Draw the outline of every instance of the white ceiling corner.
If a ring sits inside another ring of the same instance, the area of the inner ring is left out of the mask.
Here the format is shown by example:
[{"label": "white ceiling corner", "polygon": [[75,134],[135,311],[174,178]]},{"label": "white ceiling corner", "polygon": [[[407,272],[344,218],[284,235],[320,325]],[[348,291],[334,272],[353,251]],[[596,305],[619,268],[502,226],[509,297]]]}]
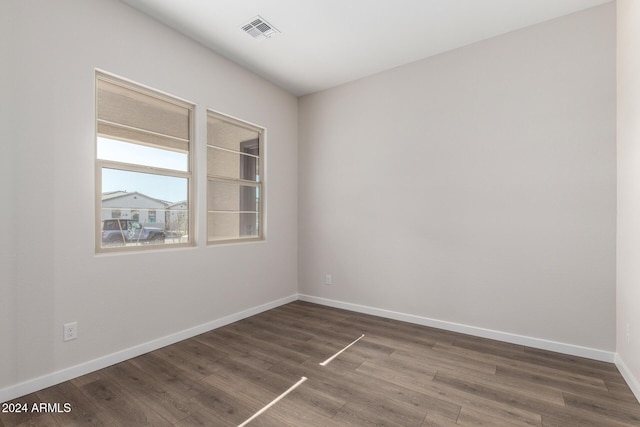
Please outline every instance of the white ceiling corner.
[{"label": "white ceiling corner", "polygon": [[[302,95],[325,89],[498,35],[612,1],[608,0],[375,0],[228,0],[121,0],[133,7],[194,39],[231,60],[260,75],[296,95]],[[280,31],[269,38],[248,36],[241,27],[258,15]]]}]

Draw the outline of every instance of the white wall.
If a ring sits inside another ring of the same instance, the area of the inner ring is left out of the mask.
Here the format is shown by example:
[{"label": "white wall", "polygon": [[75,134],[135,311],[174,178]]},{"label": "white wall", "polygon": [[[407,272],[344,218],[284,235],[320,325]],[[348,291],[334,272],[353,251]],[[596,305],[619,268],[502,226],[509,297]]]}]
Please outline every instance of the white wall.
[{"label": "white wall", "polygon": [[[0,326],[5,340],[0,348],[3,348],[10,344],[8,331],[13,330],[13,308],[11,302],[13,294],[13,288],[9,284],[13,282],[14,274],[13,263],[13,233],[14,227],[12,223],[15,218],[11,203],[14,199],[14,189],[17,185],[17,181],[13,175],[12,160],[15,145],[13,135],[9,127],[9,114],[12,102],[12,87],[11,83],[13,75],[8,59],[12,48],[9,42],[11,33],[12,23],[9,17],[9,2],[0,2],[0,59],[0,112],[0,198],[1,202],[0,213],[0,236],[0,274]],[[8,358],[0,357],[4,364],[12,362],[15,356],[7,354]]]},{"label": "white wall", "polygon": [[[618,122],[618,229],[617,262],[617,351],[621,362],[619,366],[636,395],[640,399],[640,166],[640,29],[637,24],[640,20],[640,3],[634,0],[617,0],[617,35],[618,49],[617,68],[618,102],[617,106]],[[630,327],[630,337],[627,341],[626,329],[628,323]]]},{"label": "white wall", "polygon": [[[297,99],[293,96],[123,4],[114,0],[2,1],[2,19],[13,23],[10,29],[2,23],[3,48],[10,48],[12,53],[1,62],[11,66],[1,80],[3,93],[11,89],[8,138],[2,140],[2,159],[9,153],[10,179],[0,180],[3,209],[3,227],[0,249],[2,257],[0,311],[0,394],[20,383],[67,368],[295,294],[297,290],[297,144]],[[96,67],[196,103],[197,176],[197,248],[116,255],[94,255],[94,71]],[[267,242],[206,247],[205,106],[267,127]],[[62,343],[62,324],[77,320],[80,339]]]},{"label": "white wall", "polygon": [[[608,352],[615,351],[615,230],[616,211],[615,94],[615,6],[608,4],[475,44],[299,99],[299,287],[302,294],[479,328]],[[332,273],[333,285],[323,285],[325,273]]]}]

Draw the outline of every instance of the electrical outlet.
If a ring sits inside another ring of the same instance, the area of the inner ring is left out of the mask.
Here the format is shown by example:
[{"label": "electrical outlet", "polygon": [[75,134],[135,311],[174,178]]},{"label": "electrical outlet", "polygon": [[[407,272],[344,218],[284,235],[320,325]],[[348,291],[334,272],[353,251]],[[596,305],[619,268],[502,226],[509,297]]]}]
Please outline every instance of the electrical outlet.
[{"label": "electrical outlet", "polygon": [[331,285],[332,283],[332,275],[330,274],[326,274],[325,277],[325,285]]},{"label": "electrical outlet", "polygon": [[630,344],[630,340],[631,332],[630,323],[626,323],[625,334],[626,334],[627,344]]},{"label": "electrical outlet", "polygon": [[78,329],[77,322],[70,322],[72,323],[67,323],[63,325],[63,341],[68,341],[72,340],[77,339],[78,335]]}]

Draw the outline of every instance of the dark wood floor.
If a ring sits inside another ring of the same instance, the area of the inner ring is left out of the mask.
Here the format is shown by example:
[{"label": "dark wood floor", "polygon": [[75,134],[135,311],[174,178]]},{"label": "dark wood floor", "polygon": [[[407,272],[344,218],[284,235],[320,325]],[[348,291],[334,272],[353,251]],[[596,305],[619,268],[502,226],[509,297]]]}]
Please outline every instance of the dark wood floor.
[{"label": "dark wood floor", "polygon": [[[0,414],[0,426],[63,426],[81,425],[114,426],[238,426],[275,399],[303,377],[308,379],[251,422],[248,426],[442,426],[475,425],[502,426],[640,426],[640,406],[614,365],[419,326],[301,302],[295,302],[259,315],[15,400],[24,403],[71,403],[71,411],[58,413]],[[364,337],[325,366],[318,365],[362,335]]]}]

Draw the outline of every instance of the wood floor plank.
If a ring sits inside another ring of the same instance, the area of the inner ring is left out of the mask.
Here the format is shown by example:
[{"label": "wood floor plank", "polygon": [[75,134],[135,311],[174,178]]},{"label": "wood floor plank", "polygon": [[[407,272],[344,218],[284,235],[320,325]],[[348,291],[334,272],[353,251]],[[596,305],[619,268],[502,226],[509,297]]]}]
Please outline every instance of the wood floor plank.
[{"label": "wood floor plank", "polygon": [[348,324],[358,326],[358,330],[366,334],[371,331],[375,331],[376,335],[383,337],[389,340],[399,340],[403,342],[421,346],[429,346],[439,341],[452,342],[455,338],[446,334],[441,331],[434,330],[431,328],[422,327],[415,325],[411,325],[411,327],[403,327],[402,322],[387,319],[369,318],[359,315],[348,319]]},{"label": "wood floor plank", "polygon": [[[511,406],[452,388],[436,385],[431,381],[432,375],[429,375],[428,382],[426,377],[421,381],[414,379],[410,379],[408,384],[404,382],[405,386],[424,394],[447,402],[474,410],[474,412],[491,415],[493,418],[497,418],[517,420],[518,423],[522,423],[530,425],[540,425],[540,415],[532,412],[515,408]],[[385,376],[389,381],[393,382],[395,378],[394,373],[398,371],[394,368],[385,372]],[[374,376],[379,375],[378,371],[381,366],[377,366],[370,374]],[[368,367],[364,364],[357,371],[366,371]],[[420,378],[419,374],[416,373],[415,377]],[[394,377],[394,379],[388,379],[389,376]],[[563,400],[558,403],[563,404]]]},{"label": "wood floor plank", "polygon": [[438,343],[438,341],[429,339],[424,339],[408,341],[399,337],[390,337],[383,334],[370,334],[366,335],[369,342],[390,346],[395,350],[403,350],[407,352],[422,352],[432,348]]},{"label": "wood floor plank", "polygon": [[14,409],[0,413],[0,423],[3,423],[5,427],[24,426],[29,426],[58,427],[59,425],[55,420],[51,414],[32,411],[33,405],[42,402],[35,392],[7,402],[14,406],[18,405],[18,409]]},{"label": "wood floor plank", "polygon": [[180,394],[174,392],[171,388],[164,385],[152,376],[136,367],[132,363],[124,362],[102,370],[103,377],[108,379],[114,384],[129,391],[144,407],[152,409],[170,422],[174,423],[188,416],[197,409],[190,404],[189,399]]},{"label": "wood floor plank", "polygon": [[524,419],[514,414],[511,416],[506,416],[502,413],[499,413],[487,411],[479,411],[473,408],[467,407],[463,407],[457,420],[457,424],[463,426],[508,426],[515,427],[542,426],[542,418],[540,414],[532,418],[526,418]]},{"label": "wood floor plank", "polygon": [[[532,357],[528,356],[521,361],[529,365],[535,365],[566,372],[570,372],[581,377],[596,378],[603,382],[606,388],[608,388],[607,384],[627,385],[626,383],[616,368],[615,371],[606,370],[595,368],[589,365],[582,365],[581,363],[573,361],[574,362],[557,361],[554,363],[547,360],[547,358],[536,356]],[[611,365],[615,368],[615,365]]]},{"label": "wood floor plank", "polygon": [[527,395],[540,401],[544,401],[551,405],[564,406],[564,396],[562,391],[547,385],[530,382],[525,383],[519,378],[513,378],[508,376],[491,374],[487,374],[479,372],[466,374],[469,378],[473,378],[479,382],[508,393],[522,393],[525,389]]},{"label": "wood floor plank", "polygon": [[[503,369],[497,367],[509,366],[527,371],[538,371],[539,365],[521,361],[519,360],[515,361],[510,358],[493,354],[484,354],[478,351],[461,348],[445,344],[438,343],[433,350],[439,352],[444,355],[453,354],[461,355],[486,362],[495,364],[496,368],[496,372]],[[563,404],[564,400],[561,390],[537,380],[527,382],[527,390],[543,400],[548,399],[551,403]],[[522,389],[523,385],[523,380],[521,375],[512,376],[510,375],[487,375],[480,372],[470,372],[471,375],[483,378],[487,382],[502,384],[506,387],[511,387],[516,391]],[[601,384],[605,384],[596,379],[598,385],[596,393],[602,394]],[[560,374],[567,373],[561,370]],[[547,373],[552,372],[547,370]],[[576,371],[572,369],[571,372]]]},{"label": "wood floor plank", "polygon": [[617,402],[612,399],[602,398],[589,398],[569,393],[565,393],[565,402],[568,407],[583,409],[589,412],[600,414],[612,419],[617,420],[633,425],[640,426],[640,408],[636,405],[628,405],[622,402]]},{"label": "wood floor plank", "polygon": [[[357,344],[349,348],[349,351],[354,354],[362,357],[366,360],[371,359],[376,359],[385,358],[394,352],[396,348],[390,345],[385,345],[370,339],[366,335],[361,339],[359,340]],[[357,336],[352,336],[354,340],[360,338]]]},{"label": "wood floor plank", "polygon": [[196,412],[174,424],[175,427],[211,427],[213,424],[217,427],[237,427],[239,423],[204,410],[201,412]]},{"label": "wood floor plank", "polygon": [[[509,422],[503,424],[509,425],[515,423],[529,425],[540,425],[541,419],[540,413],[527,409],[518,408],[513,405],[503,402],[494,400],[488,397],[466,392],[455,388],[440,385],[436,386],[431,385],[430,390],[436,390],[442,394],[446,394],[448,400],[460,405],[461,411],[465,409],[475,414],[483,414],[483,417],[475,417],[474,419],[479,420],[483,418],[509,420]],[[467,417],[467,424],[471,418]],[[460,414],[457,421],[460,422]]]},{"label": "wood floor plank", "polygon": [[258,370],[235,360],[226,360],[217,372],[203,379],[203,382],[209,384],[222,388],[227,387],[254,399],[264,405],[268,403],[290,387],[289,386],[300,378],[286,375],[280,375],[267,370]]},{"label": "wood floor plank", "polygon": [[172,424],[156,412],[140,403],[129,391],[121,388],[106,379],[100,379],[84,385],[80,388],[86,396],[97,406],[101,409],[103,414],[112,419],[117,425],[140,426],[169,426]]},{"label": "wood floor plank", "polygon": [[217,363],[208,363],[204,360],[196,358],[180,349],[178,346],[167,346],[169,347],[162,348],[153,352],[154,355],[188,371],[197,378],[203,378],[210,375],[215,372],[218,367]]},{"label": "wood floor plank", "polygon": [[588,413],[584,411],[564,410],[566,411],[542,412],[543,427],[637,427],[637,425],[622,423],[606,417],[592,416]]},{"label": "wood floor plank", "polygon": [[22,422],[16,425],[7,424],[7,427],[58,427],[60,426],[55,420],[52,414],[42,414],[41,416],[33,418],[28,421]]},{"label": "wood floor plank", "polygon": [[480,352],[484,354],[493,355],[504,356],[516,359],[524,355],[524,346],[515,344],[468,335],[462,334],[457,334],[451,345]]},{"label": "wood floor plank", "polygon": [[60,426],[72,426],[77,425],[103,427],[114,426],[117,424],[109,418],[95,405],[90,401],[73,382],[69,381],[64,383],[38,391],[36,395],[41,402],[47,402],[69,404],[72,409],[68,412],[51,414]]},{"label": "wood floor plank", "polygon": [[263,326],[257,329],[256,324],[243,323],[242,325],[235,325],[234,331],[246,335],[259,342],[266,343],[267,345],[277,347],[279,351],[286,350],[290,351],[290,357],[297,357],[300,362],[311,358],[319,362],[325,359],[352,341],[355,337],[348,337],[346,340],[341,337],[334,337],[328,338],[322,343],[315,341],[310,338],[305,340],[307,334],[298,334],[298,339],[295,338],[295,334],[278,333],[277,328],[274,332]]},{"label": "wood floor plank", "polygon": [[244,396],[231,396],[224,390],[203,382],[199,373],[192,373],[163,359],[152,353],[130,360],[130,362],[156,378],[162,384],[167,387],[171,387],[175,392],[181,394],[189,399],[189,406],[194,405],[192,415],[189,419],[184,419],[184,423],[195,422],[207,417],[218,420],[222,420],[230,425],[238,424],[249,417],[261,407],[260,403],[249,399],[243,399]]},{"label": "wood floor plank", "polygon": [[[342,369],[338,365],[330,364],[321,371],[321,377],[315,383],[319,389],[345,399],[349,403],[358,401],[360,406],[364,403],[374,406],[379,405],[384,401],[388,404],[395,403],[400,406],[405,406],[407,410],[413,410],[417,408],[423,412],[421,422],[429,409],[430,410],[453,419],[457,418],[460,406],[434,396],[419,392],[391,383],[380,378],[373,377],[356,372]],[[362,390],[367,390],[366,394]]]},{"label": "wood floor plank", "polygon": [[434,378],[434,382],[441,384],[500,403],[504,403],[517,408],[528,410],[534,413],[539,413],[539,409],[543,407],[555,407],[559,408],[565,406],[562,404],[551,404],[545,400],[541,400],[531,395],[525,387],[519,391],[504,388],[497,384],[488,382],[479,377],[453,371],[449,370],[439,370]]},{"label": "wood floor plank", "polygon": [[206,391],[206,386],[201,383],[201,377],[199,373],[193,373],[174,364],[160,357],[152,352],[142,356],[137,357],[128,361],[132,365],[151,376],[163,386],[170,388],[175,392],[189,398],[193,397]]},{"label": "wood floor plank", "polygon": [[84,385],[92,382],[102,378],[101,372],[100,370],[78,377],[77,377],[69,381],[72,383],[77,387],[80,387]]},{"label": "wood floor plank", "polygon": [[570,372],[541,367],[531,368],[526,369],[522,368],[515,368],[511,366],[497,365],[496,372],[496,376],[508,376],[512,378],[518,378],[523,380],[523,382],[529,382],[546,385],[568,392],[600,392],[605,393],[609,391],[602,379],[580,375]]},{"label": "wood floor plank", "polygon": [[597,376],[610,378],[613,381],[624,383],[624,379],[620,376],[617,368],[614,364],[595,360],[587,359],[576,356],[559,353],[541,349],[537,349],[529,347],[524,347],[524,357],[532,361],[538,361],[545,366],[551,366],[563,369],[570,369],[582,371],[587,375]]},{"label": "wood floor plank", "polygon": [[231,358],[237,360],[241,360],[246,364],[261,369],[268,369],[282,360],[278,354],[274,354],[261,348],[255,346],[253,342],[240,335],[232,334],[226,335],[224,338],[216,334],[208,333],[191,338],[199,343],[214,349],[224,348],[224,352],[228,355],[224,358]]},{"label": "wood floor plank", "polygon": [[229,327],[215,334],[206,334],[201,337],[215,346],[228,347],[245,354],[250,357],[257,355],[261,356],[265,360],[276,360],[283,359],[290,360],[297,363],[301,363],[307,360],[310,356],[294,349],[283,347],[267,339],[257,331],[251,328],[238,325],[234,325],[234,328]]},{"label": "wood floor plank", "polygon": [[[619,401],[624,401],[634,405],[639,403],[635,397],[629,386],[625,383],[615,382],[610,382],[605,379],[605,384],[607,387],[609,396]],[[620,375],[621,379],[623,377]]]},{"label": "wood floor plank", "polygon": [[565,406],[553,405],[528,395],[525,385],[522,391],[517,393],[504,391],[486,384],[473,378],[440,371],[435,376],[434,381],[463,391],[472,394],[519,409],[542,415],[543,427],[546,419],[549,424],[557,420],[562,420],[568,426],[616,426],[629,425],[609,418],[582,410],[577,410]]},{"label": "wood floor plank", "polygon": [[311,338],[304,341],[318,345],[332,347],[337,342],[349,342],[353,337],[361,334],[358,328],[342,327],[337,327],[335,320],[331,321],[326,320],[309,322],[307,321],[302,322],[299,317],[290,316],[277,310],[265,312],[261,319],[265,322],[260,326],[264,329],[287,336],[293,333],[311,334]]},{"label": "wood floor plank", "polygon": [[433,413],[428,413],[425,419],[421,425],[421,427],[450,427],[459,426],[456,421],[453,421],[449,419]]},{"label": "wood floor plank", "polygon": [[222,420],[231,425],[238,425],[261,409],[262,406],[260,402],[251,399],[247,396],[236,393],[233,389],[225,387],[224,389],[219,387],[211,386],[203,393],[199,393],[191,399],[201,405],[201,412],[208,414],[209,420]]},{"label": "wood floor plank", "polygon": [[449,369],[456,370],[460,372],[471,373],[481,372],[490,374],[494,374],[496,370],[496,365],[468,358],[464,360],[454,357],[448,358],[441,355],[428,352],[422,352],[418,354],[402,350],[398,350],[389,356],[394,359],[405,360],[413,360],[415,364],[425,367],[430,367],[436,369]]},{"label": "wood floor plank", "polygon": [[322,426],[334,424],[333,418],[340,409],[347,403],[343,400],[318,391],[312,385],[306,382],[300,386],[271,408],[270,408],[265,417],[261,416],[254,422],[250,425],[262,426],[260,425],[290,425],[294,427],[305,426]]},{"label": "wood floor plank", "polygon": [[397,364],[390,364],[383,361],[376,363],[365,361],[355,371],[375,378],[379,378],[402,387],[408,388],[418,392],[421,392],[431,384],[436,371],[420,370],[414,370],[398,368]]},{"label": "wood floor plank", "polygon": [[338,425],[351,426],[382,426],[397,427],[420,426],[426,415],[427,411],[413,410],[410,411],[403,407],[392,401],[372,401],[365,399],[353,399],[343,406],[333,418]]}]

